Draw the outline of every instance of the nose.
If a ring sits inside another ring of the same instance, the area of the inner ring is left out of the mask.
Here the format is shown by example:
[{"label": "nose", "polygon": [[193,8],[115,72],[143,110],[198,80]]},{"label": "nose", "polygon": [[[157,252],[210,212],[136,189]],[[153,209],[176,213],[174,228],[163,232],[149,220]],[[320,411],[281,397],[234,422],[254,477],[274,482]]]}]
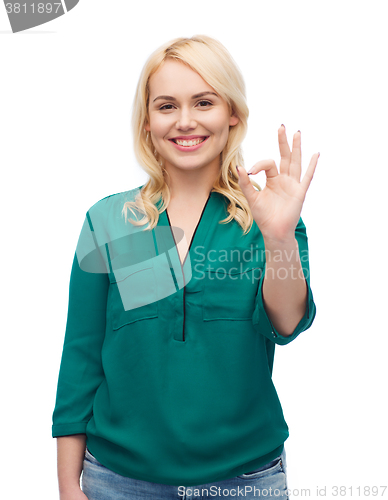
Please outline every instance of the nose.
[{"label": "nose", "polygon": [[176,124],[177,129],[184,130],[196,129],[197,124],[193,117],[190,109],[188,108],[182,108]]}]

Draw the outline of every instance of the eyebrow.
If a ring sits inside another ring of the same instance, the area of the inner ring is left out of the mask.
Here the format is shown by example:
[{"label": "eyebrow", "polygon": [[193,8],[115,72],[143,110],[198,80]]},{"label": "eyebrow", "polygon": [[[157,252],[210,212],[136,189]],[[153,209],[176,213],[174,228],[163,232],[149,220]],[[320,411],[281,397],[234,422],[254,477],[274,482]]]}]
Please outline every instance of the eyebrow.
[{"label": "eyebrow", "polygon": [[[218,95],[216,93],[208,91],[204,92],[203,92],[193,95],[191,98],[191,99],[195,99],[203,96],[211,94],[217,96],[218,98]],[[175,98],[171,96],[164,95],[160,96],[157,96],[159,97],[155,98],[153,102],[154,102],[159,99],[169,100],[176,101],[176,98]]]}]

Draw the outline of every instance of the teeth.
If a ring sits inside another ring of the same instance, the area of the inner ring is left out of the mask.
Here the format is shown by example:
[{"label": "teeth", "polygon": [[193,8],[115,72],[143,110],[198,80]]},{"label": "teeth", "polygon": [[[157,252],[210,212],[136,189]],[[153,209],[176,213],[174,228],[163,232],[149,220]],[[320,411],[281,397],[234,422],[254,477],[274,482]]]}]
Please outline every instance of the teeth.
[{"label": "teeth", "polygon": [[198,138],[200,139],[190,140],[189,141],[176,139],[175,142],[179,145],[188,147],[197,145],[204,141],[206,139],[204,138]]}]

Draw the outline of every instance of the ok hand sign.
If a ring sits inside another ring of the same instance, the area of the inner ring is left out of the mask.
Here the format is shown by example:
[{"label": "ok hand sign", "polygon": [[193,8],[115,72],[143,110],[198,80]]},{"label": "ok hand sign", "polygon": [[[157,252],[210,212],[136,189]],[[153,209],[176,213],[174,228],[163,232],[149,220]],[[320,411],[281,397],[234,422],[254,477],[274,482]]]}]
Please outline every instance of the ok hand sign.
[{"label": "ok hand sign", "polygon": [[281,157],[279,173],[274,160],[261,160],[250,169],[249,173],[255,175],[264,170],[267,178],[265,188],[261,191],[257,191],[250,182],[248,175],[243,167],[238,167],[240,187],[247,200],[255,220],[265,239],[282,242],[295,239],[295,229],[299,220],[304,200],[314,174],[318,159],[319,153],[313,155],[307,170],[301,182],[301,136],[300,131],[294,134],[292,152],[291,152],[288,144],[284,124],[278,130],[279,147]]}]

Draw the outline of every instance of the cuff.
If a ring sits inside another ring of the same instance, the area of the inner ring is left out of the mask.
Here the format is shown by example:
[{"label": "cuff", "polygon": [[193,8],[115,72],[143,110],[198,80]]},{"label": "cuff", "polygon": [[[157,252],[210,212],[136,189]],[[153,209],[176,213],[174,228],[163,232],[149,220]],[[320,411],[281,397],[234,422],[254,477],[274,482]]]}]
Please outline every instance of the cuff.
[{"label": "cuff", "polygon": [[86,429],[88,422],[78,422],[80,423],[62,424],[58,424],[52,425],[52,438],[71,435],[76,434],[86,434]]},{"label": "cuff", "polygon": [[308,292],[305,314],[300,321],[291,335],[287,336],[283,336],[275,329],[264,307],[262,291],[265,272],[263,273],[260,281],[256,298],[256,304],[252,319],[253,324],[259,332],[273,342],[279,345],[285,345],[291,342],[302,332],[306,330],[311,326],[316,314],[316,307],[313,298],[312,292],[309,284],[306,279],[306,284]]}]

